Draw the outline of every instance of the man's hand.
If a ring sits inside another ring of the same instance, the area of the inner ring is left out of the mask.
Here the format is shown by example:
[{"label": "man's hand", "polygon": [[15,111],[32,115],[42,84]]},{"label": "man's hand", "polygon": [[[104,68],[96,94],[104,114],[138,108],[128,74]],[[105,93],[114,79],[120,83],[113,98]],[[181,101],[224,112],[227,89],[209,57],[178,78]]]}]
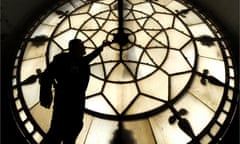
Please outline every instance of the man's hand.
[{"label": "man's hand", "polygon": [[103,41],[102,46],[104,47],[109,45],[113,42],[105,41],[107,40]]}]

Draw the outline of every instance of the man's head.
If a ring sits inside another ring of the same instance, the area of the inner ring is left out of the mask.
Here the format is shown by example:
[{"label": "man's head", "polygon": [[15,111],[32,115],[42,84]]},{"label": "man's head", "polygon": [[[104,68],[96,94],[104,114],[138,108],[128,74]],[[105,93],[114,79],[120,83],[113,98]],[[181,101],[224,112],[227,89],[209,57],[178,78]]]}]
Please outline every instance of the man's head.
[{"label": "man's head", "polygon": [[74,55],[75,56],[82,56],[86,54],[85,48],[82,41],[79,39],[74,39],[70,41],[69,44],[69,48],[70,54]]}]

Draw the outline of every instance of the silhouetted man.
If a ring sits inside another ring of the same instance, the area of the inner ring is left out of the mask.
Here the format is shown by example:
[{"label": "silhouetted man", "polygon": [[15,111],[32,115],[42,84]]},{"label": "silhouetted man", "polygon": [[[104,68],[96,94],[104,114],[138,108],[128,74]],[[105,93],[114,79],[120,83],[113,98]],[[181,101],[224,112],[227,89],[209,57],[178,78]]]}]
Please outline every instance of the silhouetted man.
[{"label": "silhouetted man", "polygon": [[89,64],[94,58],[98,56],[103,49],[108,43],[107,42],[103,42],[102,46],[101,46],[85,57],[86,52],[82,41],[78,39],[74,39],[69,42],[69,53],[63,53],[55,56],[53,61],[42,74],[40,80],[40,86],[41,84],[40,93],[40,104],[48,109],[50,107],[52,99],[52,94],[51,89],[54,84],[55,92],[52,120],[51,121],[51,126],[45,140],[41,143],[46,144],[60,144],[61,140],[65,144],[74,144],[77,137],[83,126],[83,117],[85,102],[85,92],[89,81],[90,69]]}]

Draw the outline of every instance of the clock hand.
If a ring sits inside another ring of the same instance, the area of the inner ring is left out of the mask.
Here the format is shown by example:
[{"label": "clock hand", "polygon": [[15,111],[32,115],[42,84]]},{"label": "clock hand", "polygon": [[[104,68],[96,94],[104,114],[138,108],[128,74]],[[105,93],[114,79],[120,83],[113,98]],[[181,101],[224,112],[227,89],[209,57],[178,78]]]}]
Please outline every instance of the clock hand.
[{"label": "clock hand", "polygon": [[40,76],[42,72],[41,73],[41,69],[36,69],[36,74],[34,74],[30,76],[19,84],[14,86],[15,87],[25,85],[31,84],[37,81],[37,80]]},{"label": "clock hand", "polygon": [[124,33],[123,22],[123,0],[119,0],[118,3],[118,33],[116,34],[114,34],[113,42],[114,42],[118,43],[120,48],[119,47],[120,53],[120,59],[122,62],[123,53],[122,55],[123,51],[123,46],[127,44],[128,42],[129,44],[128,35],[129,34]]}]

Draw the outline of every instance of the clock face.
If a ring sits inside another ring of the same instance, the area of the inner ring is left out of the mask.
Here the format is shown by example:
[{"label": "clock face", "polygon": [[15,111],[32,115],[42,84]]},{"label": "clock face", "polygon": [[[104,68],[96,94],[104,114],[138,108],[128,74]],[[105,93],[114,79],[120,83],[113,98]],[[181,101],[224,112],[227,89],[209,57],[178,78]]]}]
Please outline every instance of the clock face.
[{"label": "clock face", "polygon": [[[75,38],[83,40],[87,50],[87,54],[97,48],[105,40],[112,41],[111,45],[107,46],[99,56],[90,63],[91,73],[89,84],[86,93],[86,108],[84,122],[84,127],[78,137],[77,142],[86,144],[97,143],[114,143],[114,132],[120,130],[135,143],[163,143],[167,144],[178,143],[184,144],[199,141],[203,143],[216,142],[220,140],[230,122],[235,110],[237,98],[237,81],[236,72],[229,45],[221,32],[210,19],[201,13],[190,4],[180,0],[126,0],[122,1],[112,0],[89,1],[83,0],[73,0],[66,2],[61,2],[47,12],[35,22],[26,35],[17,53],[13,71],[12,84],[13,97],[11,101],[16,120],[26,139],[32,143],[40,143],[44,138],[50,126],[52,110],[41,107],[39,103],[39,77],[55,55],[68,51],[68,41]],[[122,123],[124,127],[118,127],[118,123]],[[97,141],[94,137],[100,137]],[[142,132],[147,134],[142,136]]]}]

